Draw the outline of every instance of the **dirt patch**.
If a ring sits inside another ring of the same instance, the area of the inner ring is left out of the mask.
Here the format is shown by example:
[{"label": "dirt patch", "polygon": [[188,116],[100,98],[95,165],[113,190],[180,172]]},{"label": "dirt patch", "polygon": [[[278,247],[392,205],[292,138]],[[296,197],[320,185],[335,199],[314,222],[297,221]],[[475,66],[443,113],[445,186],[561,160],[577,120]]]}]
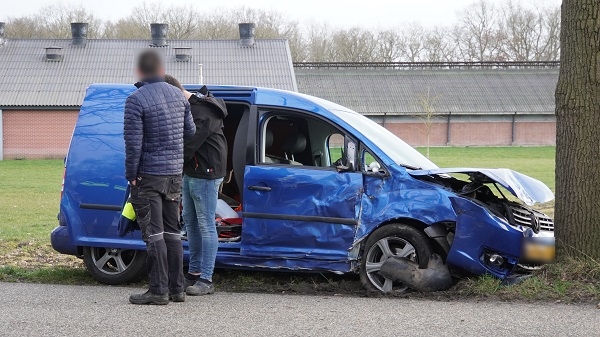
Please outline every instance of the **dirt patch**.
[{"label": "dirt patch", "polygon": [[7,266],[11,266],[26,269],[35,269],[51,267],[80,268],[84,266],[82,260],[72,256],[61,254],[53,250],[46,242],[28,241],[22,241],[20,242],[4,242],[0,243],[0,267]]}]

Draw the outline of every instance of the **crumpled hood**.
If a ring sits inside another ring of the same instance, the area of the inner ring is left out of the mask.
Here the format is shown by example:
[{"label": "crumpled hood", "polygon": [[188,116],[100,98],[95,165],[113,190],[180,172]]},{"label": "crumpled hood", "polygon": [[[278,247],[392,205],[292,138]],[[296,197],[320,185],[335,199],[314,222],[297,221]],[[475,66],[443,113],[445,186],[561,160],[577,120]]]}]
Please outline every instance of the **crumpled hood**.
[{"label": "crumpled hood", "polygon": [[488,169],[466,168],[438,168],[440,169],[422,170],[406,170],[410,175],[417,176],[457,173],[461,173],[469,175],[472,181],[477,181],[483,183],[496,182],[505,188],[510,192],[531,207],[536,203],[543,203],[554,199],[554,194],[545,184],[538,180],[509,169]]}]

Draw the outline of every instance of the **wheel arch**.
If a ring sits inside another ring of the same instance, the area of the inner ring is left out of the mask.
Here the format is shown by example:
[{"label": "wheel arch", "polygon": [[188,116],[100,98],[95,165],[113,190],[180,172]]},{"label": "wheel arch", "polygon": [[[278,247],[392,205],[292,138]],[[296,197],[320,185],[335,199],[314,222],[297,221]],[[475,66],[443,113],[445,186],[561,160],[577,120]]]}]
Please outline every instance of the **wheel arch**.
[{"label": "wheel arch", "polygon": [[440,222],[432,224],[428,224],[420,220],[414,218],[404,217],[399,217],[397,218],[389,219],[372,228],[367,235],[360,239],[360,245],[359,256],[362,256],[365,246],[370,236],[377,230],[385,226],[398,223],[407,225],[412,227],[426,234],[428,238],[435,253],[439,255],[445,261],[448,254],[447,250],[439,241],[435,239],[431,232],[425,230],[428,228],[437,228],[444,222]]}]

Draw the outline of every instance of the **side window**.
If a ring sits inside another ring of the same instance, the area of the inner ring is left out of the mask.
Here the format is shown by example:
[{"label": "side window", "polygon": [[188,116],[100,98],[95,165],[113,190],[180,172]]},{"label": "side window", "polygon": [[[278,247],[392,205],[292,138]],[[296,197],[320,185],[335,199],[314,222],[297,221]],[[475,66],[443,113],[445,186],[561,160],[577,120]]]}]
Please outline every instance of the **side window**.
[{"label": "side window", "polygon": [[327,164],[329,166],[334,166],[335,163],[342,160],[343,156],[344,140],[344,136],[338,133],[334,133],[329,136],[327,140],[328,159]]},{"label": "side window", "polygon": [[325,120],[315,117],[307,116],[303,114],[290,112],[273,112],[267,115],[261,127],[259,154],[259,163],[270,165],[290,165],[329,168],[334,168],[336,161],[342,162],[345,136],[337,127]]},{"label": "side window", "polygon": [[381,164],[376,158],[370,151],[363,147],[361,151],[361,157],[362,169],[364,173],[371,174],[386,174],[385,168],[383,169]]}]

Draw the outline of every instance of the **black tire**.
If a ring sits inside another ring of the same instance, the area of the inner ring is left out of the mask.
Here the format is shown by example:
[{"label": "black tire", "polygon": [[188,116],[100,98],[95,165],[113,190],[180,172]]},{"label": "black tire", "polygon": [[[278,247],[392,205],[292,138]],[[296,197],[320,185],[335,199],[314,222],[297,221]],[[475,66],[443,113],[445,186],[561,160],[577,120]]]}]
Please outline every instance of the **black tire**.
[{"label": "black tire", "polygon": [[136,282],[147,276],[146,261],[146,252],[139,250],[116,249],[96,247],[83,247],[83,258],[86,268],[95,279],[103,284],[116,285]]},{"label": "black tire", "polygon": [[393,256],[401,256],[406,257],[418,263],[421,268],[426,268],[429,261],[430,256],[433,251],[428,237],[421,231],[413,227],[403,224],[389,224],[375,230],[368,238],[364,246],[359,272],[361,281],[366,290],[387,293],[399,293],[407,291],[409,289],[401,284],[395,283],[379,275],[377,266],[384,262],[390,256],[384,257],[383,250],[380,246],[387,244],[389,248],[388,251]]}]

